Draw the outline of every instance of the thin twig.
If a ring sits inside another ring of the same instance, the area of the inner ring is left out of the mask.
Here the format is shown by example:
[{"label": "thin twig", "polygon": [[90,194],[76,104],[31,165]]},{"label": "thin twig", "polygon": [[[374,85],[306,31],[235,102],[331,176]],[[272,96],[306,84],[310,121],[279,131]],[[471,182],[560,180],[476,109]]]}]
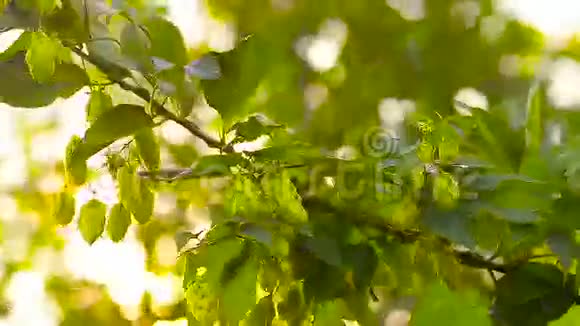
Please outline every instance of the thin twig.
[{"label": "thin twig", "polygon": [[151,104],[158,114],[180,125],[189,131],[193,135],[204,141],[209,147],[219,149],[225,152],[233,152],[233,148],[226,146],[219,140],[206,133],[195,123],[184,118],[179,117],[167,109],[160,103],[154,99],[153,99],[148,90],[142,87],[132,85],[125,81],[115,77],[113,74],[109,74],[106,68],[101,65],[95,58],[78,48],[69,46],[70,49],[81,58],[89,62],[104,72],[111,81],[118,85],[123,89],[133,93],[145,101]]}]

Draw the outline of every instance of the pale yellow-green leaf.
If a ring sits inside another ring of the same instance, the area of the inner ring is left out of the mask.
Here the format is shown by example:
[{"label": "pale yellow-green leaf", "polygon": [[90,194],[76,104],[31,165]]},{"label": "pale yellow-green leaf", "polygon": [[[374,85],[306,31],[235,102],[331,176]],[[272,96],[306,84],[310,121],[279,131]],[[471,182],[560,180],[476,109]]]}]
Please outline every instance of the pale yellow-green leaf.
[{"label": "pale yellow-green leaf", "polygon": [[121,203],[117,203],[111,208],[108,219],[107,224],[107,232],[109,237],[113,242],[117,242],[121,241],[124,237],[131,223],[131,214]]},{"label": "pale yellow-green leaf", "polygon": [[75,212],[75,199],[73,195],[65,190],[55,195],[55,200],[53,210],[53,216],[57,224],[62,225],[68,225],[72,220],[74,216]]},{"label": "pale yellow-green leaf", "polygon": [[139,154],[140,159],[149,170],[154,171],[158,170],[160,165],[160,149],[158,141],[152,129],[150,128],[145,128],[135,134],[134,138],[136,147]]},{"label": "pale yellow-green leaf", "polygon": [[89,101],[86,108],[86,119],[89,124],[91,124],[96,121],[96,120],[100,115],[108,110],[112,109],[113,105],[111,96],[103,91],[99,90],[93,90],[91,94]]},{"label": "pale yellow-green leaf", "polygon": [[82,140],[79,136],[75,135],[69,140],[66,149],[65,159],[64,161],[65,175],[67,184],[76,185],[81,185],[85,183],[87,179],[87,164],[85,158],[81,155],[79,155],[79,149],[82,144]]},{"label": "pale yellow-green leaf", "polygon": [[88,244],[92,244],[100,237],[104,230],[106,215],[106,205],[102,202],[96,199],[91,199],[81,207],[78,225],[79,223],[79,230],[83,238]]},{"label": "pale yellow-green leaf", "polygon": [[58,56],[59,58],[60,45],[56,40],[39,31],[32,34],[29,47],[26,54],[26,62],[32,77],[40,83],[45,83],[51,80],[55,72]]}]

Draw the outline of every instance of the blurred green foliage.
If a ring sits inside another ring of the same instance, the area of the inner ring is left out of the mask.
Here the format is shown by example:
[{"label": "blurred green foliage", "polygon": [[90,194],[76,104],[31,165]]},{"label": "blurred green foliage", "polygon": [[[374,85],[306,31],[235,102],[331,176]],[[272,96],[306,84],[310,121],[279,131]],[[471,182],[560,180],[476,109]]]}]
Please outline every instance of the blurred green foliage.
[{"label": "blurred green foliage", "polygon": [[[356,320],[361,325],[377,325],[397,306],[411,311],[410,325],[518,325],[575,324],[578,295],[577,266],[580,255],[577,238],[578,178],[578,112],[555,108],[547,96],[547,81],[526,64],[509,74],[501,69],[506,58],[515,56],[525,62],[578,56],[577,40],[547,54],[543,34],[495,10],[493,1],[423,1],[424,16],[413,19],[388,1],[296,0],[259,1],[207,0],[210,14],[235,26],[236,45],[228,51],[214,52],[205,45],[190,49],[178,28],[164,16],[167,9],[144,1],[27,0],[2,3],[1,27],[27,30],[0,56],[0,102],[22,108],[43,107],[85,88],[91,91],[86,110],[87,129],[83,136],[73,136],[64,148],[62,165],[32,160],[33,136],[54,127],[54,121],[27,127],[22,144],[27,165],[26,183],[4,190],[17,203],[21,222],[31,230],[26,236],[31,246],[23,259],[5,259],[0,294],[15,274],[33,266],[36,252],[48,247],[61,252],[64,246],[61,229],[73,224],[88,245],[106,238],[118,243],[133,229],[145,249],[147,270],[156,274],[174,273],[183,279],[182,297],[169,306],[155,307],[149,292],[143,296],[136,322],[100,286],[61,275],[50,278],[44,286],[62,310],[62,325],[154,325],[155,321],[186,318],[189,325],[342,325],[344,320]],[[96,182],[104,175],[115,180],[116,204],[108,205],[99,195],[77,206],[78,191]],[[474,88],[486,96],[486,107],[473,107],[455,99],[459,91]],[[175,236],[178,256],[174,263],[164,265],[160,244],[165,235]],[[160,131],[170,122],[189,133],[188,142],[177,144]],[[209,216],[209,230],[197,235],[190,211],[202,208]],[[40,184],[48,176],[59,176],[63,184],[48,194]],[[210,124],[201,123],[206,103],[218,116]],[[97,170],[86,163],[94,156],[104,156],[107,162]],[[4,240],[17,229],[4,219],[0,225]],[[239,144],[266,139],[261,148],[240,149]],[[555,125],[562,130],[560,140],[554,141],[549,129]],[[326,58],[318,58],[313,48],[329,52]]]}]

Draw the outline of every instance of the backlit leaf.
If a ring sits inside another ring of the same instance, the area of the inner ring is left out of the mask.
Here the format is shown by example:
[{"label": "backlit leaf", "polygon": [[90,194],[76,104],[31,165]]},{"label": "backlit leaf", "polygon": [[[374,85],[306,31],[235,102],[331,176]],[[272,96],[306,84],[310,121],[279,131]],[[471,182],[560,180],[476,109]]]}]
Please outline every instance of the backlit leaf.
[{"label": "backlit leaf", "polygon": [[152,128],[145,128],[135,134],[134,138],[136,147],[140,157],[142,161],[149,170],[154,171],[158,170],[160,165],[160,151],[159,144],[155,135]]},{"label": "backlit leaf", "polygon": [[113,105],[111,96],[103,91],[97,90],[92,91],[86,108],[86,112],[87,116],[86,118],[88,123],[90,124],[94,123],[101,114],[113,108]]},{"label": "backlit leaf", "polygon": [[69,192],[65,190],[55,195],[55,199],[53,215],[55,220],[57,224],[62,225],[68,225],[72,220],[74,216],[75,212],[75,199],[73,195]]},{"label": "backlit leaf", "polygon": [[104,203],[96,199],[91,199],[81,207],[78,224],[79,230],[83,238],[88,244],[92,244],[100,237],[104,230],[105,226],[106,213],[107,209]]},{"label": "backlit leaf", "polygon": [[107,222],[107,232],[109,237],[113,242],[117,242],[121,241],[124,237],[131,223],[131,214],[121,203],[117,203],[110,210]]},{"label": "backlit leaf", "polygon": [[67,183],[74,185],[81,185],[85,183],[87,178],[87,166],[86,159],[82,156],[78,155],[80,146],[82,145],[82,140],[78,135],[74,135],[70,140],[66,148],[65,161],[64,159],[65,172]]}]

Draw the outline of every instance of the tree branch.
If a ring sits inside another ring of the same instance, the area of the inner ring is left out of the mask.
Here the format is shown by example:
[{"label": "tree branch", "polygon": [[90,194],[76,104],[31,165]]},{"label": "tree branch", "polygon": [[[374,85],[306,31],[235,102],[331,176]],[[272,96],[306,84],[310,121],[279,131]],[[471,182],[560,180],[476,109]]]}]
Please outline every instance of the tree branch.
[{"label": "tree branch", "polygon": [[110,80],[121,87],[123,89],[131,92],[152,105],[155,111],[160,115],[180,125],[187,130],[193,135],[204,141],[209,147],[219,149],[225,152],[233,152],[233,148],[230,146],[226,146],[219,140],[206,133],[195,123],[184,118],[179,117],[167,109],[160,103],[154,99],[152,97],[148,90],[142,87],[133,85],[121,79],[116,77],[102,64],[100,60],[95,58],[76,47],[72,46],[66,46],[69,48],[77,55],[95,66],[104,73],[105,73]]}]

